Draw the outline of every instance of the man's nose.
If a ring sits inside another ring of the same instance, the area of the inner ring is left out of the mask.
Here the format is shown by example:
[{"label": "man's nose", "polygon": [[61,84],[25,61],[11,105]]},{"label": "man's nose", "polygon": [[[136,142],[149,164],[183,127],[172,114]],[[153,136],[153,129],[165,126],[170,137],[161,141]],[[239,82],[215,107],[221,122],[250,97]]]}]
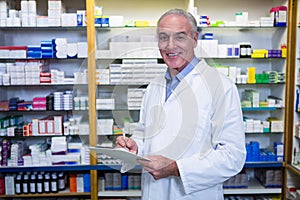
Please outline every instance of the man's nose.
[{"label": "man's nose", "polygon": [[167,43],[167,47],[171,48],[175,46],[176,44],[176,43],[173,37],[170,37]]}]

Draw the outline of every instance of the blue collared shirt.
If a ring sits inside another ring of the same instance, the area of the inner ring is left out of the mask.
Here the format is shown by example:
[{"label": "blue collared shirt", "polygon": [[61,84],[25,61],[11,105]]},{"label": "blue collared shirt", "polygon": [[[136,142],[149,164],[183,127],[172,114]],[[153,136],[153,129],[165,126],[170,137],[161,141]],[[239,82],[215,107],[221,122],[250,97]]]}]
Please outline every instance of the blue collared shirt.
[{"label": "blue collared shirt", "polygon": [[190,63],[179,73],[174,77],[172,78],[170,73],[168,69],[165,75],[166,83],[166,97],[165,101],[167,101],[167,100],[171,94],[175,89],[183,78],[192,71],[197,64],[198,64],[199,60],[198,58],[194,57]]}]

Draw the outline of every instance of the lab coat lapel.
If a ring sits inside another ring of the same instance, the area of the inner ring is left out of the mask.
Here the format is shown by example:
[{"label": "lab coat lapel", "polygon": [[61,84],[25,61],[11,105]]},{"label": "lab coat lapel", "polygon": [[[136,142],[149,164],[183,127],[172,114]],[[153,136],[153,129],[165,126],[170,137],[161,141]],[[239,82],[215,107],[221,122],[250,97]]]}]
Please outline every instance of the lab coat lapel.
[{"label": "lab coat lapel", "polygon": [[178,85],[175,89],[171,94],[166,102],[174,100],[174,98],[178,98],[175,96],[179,96],[188,86],[188,84],[186,80],[185,81],[185,77]]},{"label": "lab coat lapel", "polygon": [[[167,110],[171,108],[173,111],[179,108],[178,112],[181,112],[182,118],[181,124],[179,128],[176,132],[177,134],[172,142],[165,147],[156,152],[156,154],[163,155],[169,158],[176,160],[184,154],[187,149],[192,143],[197,133],[197,126],[192,119],[197,119],[199,115],[198,109],[194,106],[198,104],[197,97],[198,95],[194,93],[194,86],[191,85],[199,71],[195,69],[199,66],[197,65],[178,85],[172,93],[167,101],[165,103],[163,108]],[[173,106],[179,103],[182,107]],[[167,125],[168,126],[172,125],[169,122]],[[174,116],[168,116],[172,118]]]},{"label": "lab coat lapel", "polygon": [[[201,60],[190,73],[182,80],[180,82],[173,92],[171,94],[169,98],[168,97],[168,101],[172,101],[177,96],[181,95],[181,93],[189,87],[190,87],[190,84],[194,76],[202,72],[204,67],[200,67],[201,66],[200,63],[205,61]],[[202,65],[203,66],[203,62]]]}]

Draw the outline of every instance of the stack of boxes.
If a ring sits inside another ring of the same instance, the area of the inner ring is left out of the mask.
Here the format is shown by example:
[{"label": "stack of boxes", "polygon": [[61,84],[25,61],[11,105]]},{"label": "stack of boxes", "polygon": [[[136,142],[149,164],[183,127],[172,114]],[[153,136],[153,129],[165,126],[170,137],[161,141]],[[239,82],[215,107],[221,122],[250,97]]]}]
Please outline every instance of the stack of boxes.
[{"label": "stack of boxes", "polygon": [[111,64],[109,65],[110,69],[110,78],[111,76],[110,83],[113,84],[147,84],[153,80],[153,78],[154,78],[165,73],[166,69],[167,69],[165,64],[162,64],[158,63],[157,59],[133,60],[124,60],[123,58],[123,63],[121,64]]},{"label": "stack of boxes", "polygon": [[9,59],[24,59],[29,58],[34,59],[38,59],[45,58],[43,59],[54,58],[87,58],[87,51],[88,53],[87,46],[87,42],[68,43],[56,42],[56,40],[60,39],[59,37],[58,39],[48,40],[43,40],[39,46],[38,45],[18,46],[0,46],[0,58]]},{"label": "stack of boxes", "polygon": [[61,26],[62,24],[61,19],[63,19],[62,16],[63,9],[61,1],[57,1],[49,0],[48,3],[48,26]]},{"label": "stack of boxes", "polygon": [[97,134],[100,135],[112,135],[113,133],[113,128],[114,120],[112,119],[97,119]]},{"label": "stack of boxes", "polygon": [[16,65],[11,64],[7,65],[7,73],[10,74],[10,81],[11,85],[25,85],[25,68],[24,63],[17,62]]},{"label": "stack of boxes", "polygon": [[96,110],[114,110],[115,108],[115,99],[113,98],[97,98],[96,101]]},{"label": "stack of boxes", "polygon": [[22,116],[9,116],[0,119],[0,135],[3,136],[14,136],[19,135],[28,136],[49,135],[62,135],[63,133],[63,127],[62,129],[63,120],[62,116],[48,116],[44,118],[40,119],[34,118],[31,123],[26,124],[25,125],[23,119],[22,121]]},{"label": "stack of boxes", "polygon": [[246,157],[246,161],[248,162],[255,161],[259,161],[259,151],[260,153],[259,148],[260,150],[259,146],[259,142],[253,141],[252,141],[248,144],[246,144],[246,150],[247,152]]},{"label": "stack of boxes", "polygon": [[88,128],[87,126],[87,129],[84,129],[84,128],[80,131],[79,129],[81,124],[80,124],[78,119],[74,118],[69,118],[69,121],[65,121],[63,124],[64,135],[79,135],[79,130],[81,134],[85,134],[87,132]]},{"label": "stack of boxes", "polygon": [[65,91],[61,92],[55,92],[53,93],[54,99],[54,110],[72,110],[73,108],[73,91]]},{"label": "stack of boxes", "polygon": [[54,48],[51,40],[43,40],[40,45],[41,47],[41,53],[42,57],[40,58],[46,58],[44,59],[50,58],[54,58],[54,53],[55,49]]},{"label": "stack of boxes", "polygon": [[200,27],[206,27],[210,26],[210,20],[208,16],[206,15],[203,15],[199,16],[199,17],[197,22]]},{"label": "stack of boxes", "polygon": [[269,118],[270,124],[270,128],[272,132],[277,132],[281,133],[279,132],[284,132],[284,121],[280,120],[276,118]]},{"label": "stack of boxes", "polygon": [[0,26],[6,26],[7,16],[7,2],[3,0],[0,0]]},{"label": "stack of boxes", "polygon": [[[20,141],[12,144],[6,139],[2,140],[1,144],[1,148],[0,155],[1,155],[0,166],[43,166],[56,165],[60,164],[65,165],[79,164],[82,163],[89,164],[89,157],[85,154],[89,154],[89,150],[87,146],[83,146],[81,142],[79,143],[67,143],[65,137],[53,137],[51,143],[50,149],[48,149],[48,145],[45,143],[35,144],[28,146],[24,141]],[[86,149],[83,151],[81,150]]]},{"label": "stack of boxes", "polygon": [[278,7],[274,7],[270,9],[270,14],[272,19],[274,23],[274,26],[277,27],[281,26],[285,27],[287,23],[287,7],[285,6],[276,6]]},{"label": "stack of boxes", "polygon": [[25,85],[36,85],[40,84],[40,69],[43,69],[42,64],[39,62],[31,61],[33,62],[29,61],[26,63],[25,64]]},{"label": "stack of boxes", "polygon": [[[69,82],[67,82],[65,77],[65,73],[64,71],[54,70],[56,69],[51,69],[50,74],[50,83],[55,84],[66,84]],[[72,81],[71,82],[72,84]]]},{"label": "stack of boxes", "polygon": [[14,182],[15,184],[14,178],[16,178],[12,175],[6,175],[5,178],[5,195],[14,195],[15,193],[15,189],[14,184],[15,186]]},{"label": "stack of boxes", "polygon": [[52,138],[51,149],[46,151],[50,152],[49,153],[49,155],[51,150],[51,154],[50,156],[52,164],[53,165],[65,165],[80,164],[80,153],[81,143],[79,146],[78,144],[70,145],[68,144],[65,137],[54,137]]},{"label": "stack of boxes", "polygon": [[260,26],[263,27],[273,27],[274,25],[274,19],[271,17],[260,17]]},{"label": "stack of boxes", "polygon": [[244,89],[246,90],[242,91],[241,100],[242,107],[247,108],[252,108],[267,107],[282,108],[284,107],[283,100],[280,98],[273,96],[267,96],[265,101],[261,101],[259,100],[263,97],[260,97],[260,93],[256,90],[252,89]]},{"label": "stack of boxes", "polygon": [[195,51],[197,57],[208,58],[286,58],[286,47],[282,47],[279,49],[253,49],[251,43],[247,42],[243,42],[236,44],[219,44],[219,41],[215,39],[206,39],[208,38],[199,40]]},{"label": "stack of boxes", "polygon": [[247,68],[247,71],[244,75],[241,69],[242,68],[240,68],[233,66],[225,66],[217,64],[214,67],[227,76],[235,83],[240,84],[245,84],[272,83],[284,83],[285,81],[285,74],[284,72],[270,71],[264,71],[261,73],[257,73],[256,68],[257,67],[251,67]]},{"label": "stack of boxes", "polygon": [[143,96],[146,90],[145,88],[130,88],[128,89],[127,102],[128,106],[128,110],[139,110],[141,107]]},{"label": "stack of boxes", "polygon": [[255,81],[257,84],[270,83],[269,76],[269,74],[268,73],[265,73],[261,74],[255,74]]},{"label": "stack of boxes", "polygon": [[22,59],[26,58],[27,47],[25,46],[0,46],[0,58],[5,58],[18,59]]},{"label": "stack of boxes", "polygon": [[90,153],[89,146],[85,145],[82,145],[80,152],[81,162],[81,164],[90,164]]},{"label": "stack of boxes", "polygon": [[1,160],[1,166],[8,166],[8,161],[10,154],[10,150],[11,144],[9,140],[5,139],[3,139],[1,143],[1,157],[0,162]]},{"label": "stack of boxes", "polygon": [[228,189],[231,188],[248,188],[248,176],[245,170],[242,170],[240,173],[232,177],[226,181],[224,182],[223,187],[224,188]]},{"label": "stack of boxes", "polygon": [[247,12],[239,12],[239,11],[235,13],[235,21],[219,21],[221,20],[215,21],[211,20],[208,16],[204,15],[200,15],[196,17],[197,22],[199,27],[205,27],[209,26],[218,27],[224,27],[222,26],[228,27],[232,26],[239,27],[239,26],[243,27],[269,27],[286,26],[287,18],[287,7],[285,6],[279,6],[270,9],[270,16],[268,17],[261,17],[257,20],[249,20],[249,13]]},{"label": "stack of boxes", "polygon": [[32,106],[32,110],[46,110],[47,108],[46,102],[47,103],[46,97],[37,97],[33,98]]},{"label": "stack of boxes", "polygon": [[110,82],[110,73],[109,69],[96,69],[96,84],[100,85],[101,84],[109,84]]},{"label": "stack of boxes", "polygon": [[248,26],[249,23],[248,18],[248,14],[249,16],[248,12],[236,12],[235,14],[235,18],[236,26]]},{"label": "stack of boxes", "polygon": [[21,21],[20,16],[18,11],[14,9],[9,9],[8,12],[8,18],[6,20],[6,26],[9,27],[20,27],[21,25]]},{"label": "stack of boxes", "polygon": [[84,69],[83,72],[75,72],[74,75],[74,83],[77,84],[87,84],[88,82],[88,78],[87,76],[88,74],[86,69]]},{"label": "stack of boxes", "polygon": [[110,42],[109,45],[109,49],[107,50],[97,50],[96,53],[96,57],[99,58],[161,58],[155,37],[155,35],[143,35],[139,37],[137,37],[126,35],[118,35],[112,37]]},{"label": "stack of boxes", "polygon": [[34,144],[29,146],[30,151],[30,155],[28,154],[24,154],[22,157],[24,162],[23,165],[18,165],[21,166],[46,166],[52,163],[48,161],[50,161],[49,158],[48,159],[45,152],[46,148],[46,145],[44,144]]},{"label": "stack of boxes", "polygon": [[73,26],[71,27],[78,26],[86,26],[86,10],[78,10],[72,13],[66,13],[65,8],[61,0],[48,0],[48,16],[37,16],[37,4],[35,0],[24,0],[20,1],[20,5],[21,9],[20,11],[15,9],[9,8],[7,2],[4,0],[0,0],[0,26],[5,27],[49,27],[53,26],[57,27],[62,26],[66,27]]},{"label": "stack of boxes", "polygon": [[100,191],[121,190],[140,190],[141,188],[141,176],[140,174],[136,174],[126,173],[122,174],[118,172],[107,172],[98,177],[99,189]]},{"label": "stack of boxes", "polygon": [[86,173],[84,174],[70,174],[69,177],[70,191],[71,193],[82,192],[89,192],[91,191],[90,180],[90,174]]},{"label": "stack of boxes", "polygon": [[[75,97],[73,98],[74,102],[73,101],[74,108],[73,106],[74,110],[88,110],[88,97],[86,96],[77,96],[79,97]],[[96,102],[96,109],[98,109],[97,106],[98,108],[97,103],[97,99]]]},{"label": "stack of boxes", "polygon": [[259,106],[259,92],[255,90],[251,89],[244,89],[246,90],[242,91],[242,98],[241,96],[242,103],[242,107],[249,107],[258,108]]},{"label": "stack of boxes", "polygon": [[39,135],[62,135],[63,133],[63,127],[62,129],[63,120],[62,116],[49,116],[42,119],[32,119],[32,124],[29,124],[31,132],[27,133],[29,134],[24,134],[25,136],[34,135],[34,136]]},{"label": "stack of boxes", "polygon": [[[22,126],[23,122],[23,117],[21,116],[5,116],[7,117],[0,118],[0,136],[14,136],[16,131],[17,132],[18,132],[16,128]],[[23,134],[21,130],[20,136],[21,135]]]},{"label": "stack of boxes", "polygon": [[21,21],[21,25],[24,27],[35,27],[37,24],[37,20],[36,22],[37,16],[37,11],[36,2],[35,0],[31,0],[27,1],[22,0],[21,3],[21,9],[20,13]]},{"label": "stack of boxes", "polygon": [[67,43],[67,39],[65,38],[57,38],[53,40],[55,51],[55,57],[58,58],[67,58],[67,49],[68,51],[67,45],[68,45]]},{"label": "stack of boxes", "polygon": [[281,188],[282,186],[282,170],[280,169],[256,169],[254,175],[264,186],[264,187],[269,188]]},{"label": "stack of boxes", "polygon": [[253,49],[252,53],[251,54],[251,58],[285,58],[286,56],[286,52],[285,54],[286,49],[284,48],[283,48],[279,50],[277,49]]},{"label": "stack of boxes", "polygon": [[40,84],[40,73],[41,63],[32,61],[34,62],[23,62],[7,63],[6,66],[6,73],[9,76],[10,80],[8,84],[11,85],[23,85]]},{"label": "stack of boxes", "polygon": [[275,142],[273,147],[273,151],[263,148],[260,148],[260,143],[256,141],[251,141],[247,144],[246,145],[246,152],[247,150],[246,158],[246,162],[283,162],[284,160],[284,144],[280,142],[280,143]]}]

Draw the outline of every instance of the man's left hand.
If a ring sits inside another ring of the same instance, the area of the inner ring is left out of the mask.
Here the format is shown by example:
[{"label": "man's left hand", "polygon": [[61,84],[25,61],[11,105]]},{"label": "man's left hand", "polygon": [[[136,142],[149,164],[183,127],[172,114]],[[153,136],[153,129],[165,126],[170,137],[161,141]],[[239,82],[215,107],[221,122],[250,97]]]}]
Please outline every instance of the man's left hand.
[{"label": "man's left hand", "polygon": [[152,161],[138,160],[139,164],[141,164],[145,170],[149,172],[153,177],[156,180],[170,176],[179,176],[179,171],[175,160],[170,159],[160,155],[156,155],[152,156],[146,156]]}]

